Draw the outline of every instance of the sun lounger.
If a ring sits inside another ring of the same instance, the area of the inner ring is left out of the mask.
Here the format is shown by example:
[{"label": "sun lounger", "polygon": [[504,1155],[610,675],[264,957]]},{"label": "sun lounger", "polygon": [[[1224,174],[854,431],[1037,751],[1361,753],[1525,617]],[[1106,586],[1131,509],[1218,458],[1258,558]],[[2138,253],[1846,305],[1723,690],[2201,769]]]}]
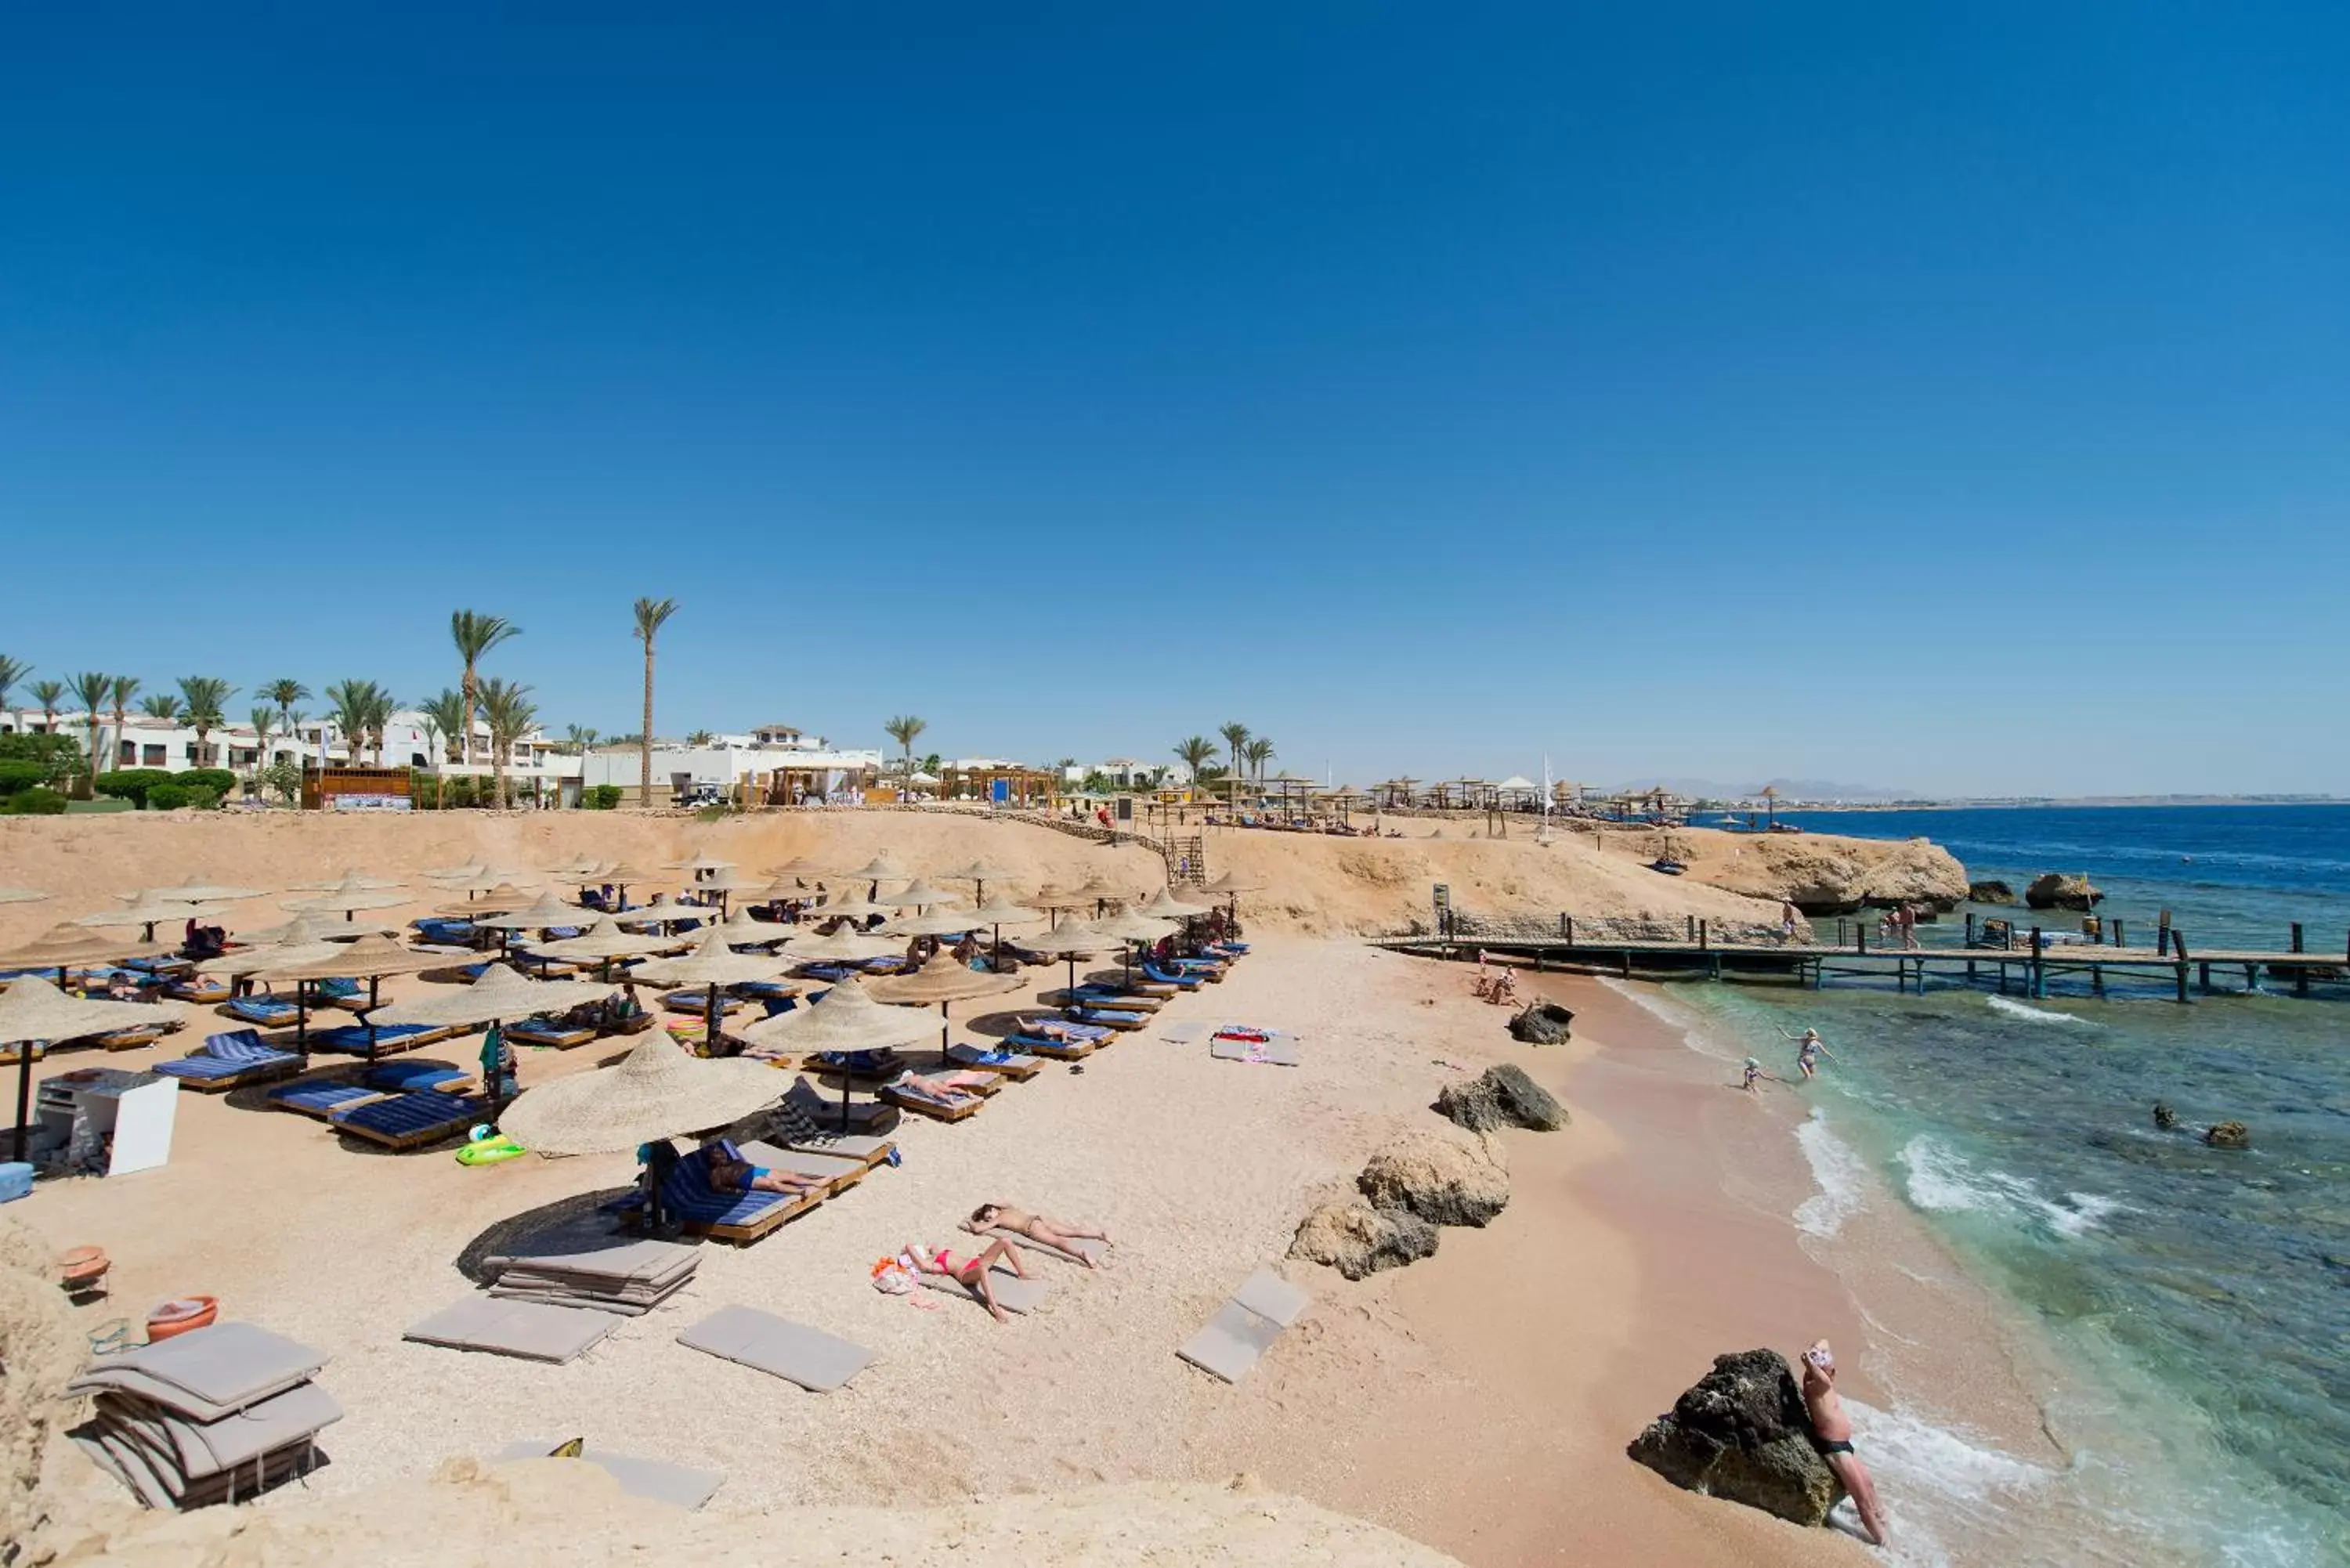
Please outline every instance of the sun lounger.
[{"label": "sun lounger", "polygon": [[754,1139],[740,1146],[741,1157],[751,1163],[782,1172],[816,1179],[824,1182],[823,1196],[834,1198],[862,1180],[875,1167],[867,1160],[847,1155],[805,1151]]},{"label": "sun lounger", "polygon": [[609,1021],[606,1026],[607,1033],[616,1036],[627,1036],[644,1033],[653,1028],[657,1021],[654,1014],[641,1010]]},{"label": "sun lounger", "polygon": [[303,1068],[302,1056],[265,1046],[255,1033],[249,1029],[210,1035],[200,1050],[181,1058],[156,1064],[151,1071],[180,1080],[186,1087],[210,1093],[224,1092],[239,1086],[294,1075]]},{"label": "sun lounger", "polygon": [[1060,1061],[1080,1061],[1097,1049],[1097,1044],[1092,1040],[1074,1041],[1021,1033],[1006,1037],[1003,1044],[1024,1054]]},{"label": "sun lounger", "polygon": [[872,1361],[870,1351],[828,1334],[746,1306],[727,1306],[678,1335],[679,1344],[782,1378],[812,1392],[829,1393],[846,1386]]},{"label": "sun lounger", "polygon": [[[998,1304],[1007,1313],[1024,1316],[1041,1305],[1049,1293],[1046,1284],[1041,1280],[1020,1278],[1000,1263],[989,1269],[990,1280]],[[976,1290],[950,1276],[924,1272],[920,1278],[925,1287],[952,1294],[984,1306],[984,1301]]]},{"label": "sun lounger", "polygon": [[1210,1056],[1219,1060],[1295,1067],[1302,1065],[1302,1055],[1295,1038],[1275,1035],[1261,1040],[1235,1039],[1217,1034],[1210,1040]]},{"label": "sun lounger", "polygon": [[504,1033],[506,1040],[518,1044],[545,1046],[567,1050],[588,1044],[598,1037],[598,1030],[588,1025],[569,1024],[555,1020],[537,1018],[507,1027]]},{"label": "sun lounger", "polygon": [[297,1023],[301,1012],[293,1002],[269,994],[257,993],[233,999],[217,1010],[224,1015],[239,1021],[266,1028],[290,1027]]},{"label": "sun lounger", "polygon": [[1027,1081],[1041,1073],[1041,1064],[1035,1055],[1002,1049],[986,1049],[972,1044],[957,1044],[947,1052],[948,1059],[960,1068],[993,1074],[1018,1081]]},{"label": "sun lounger", "polygon": [[572,1360],[608,1335],[617,1324],[614,1315],[590,1310],[471,1294],[405,1330],[403,1339],[455,1349],[477,1351],[561,1365]]},{"label": "sun lounger", "polygon": [[[690,1511],[702,1507],[723,1481],[723,1474],[664,1461],[618,1454],[583,1444],[576,1460],[601,1468],[629,1495],[680,1507]],[[519,1439],[490,1457],[492,1464],[503,1464],[549,1458],[566,1443],[544,1439]]]},{"label": "sun lounger", "polygon": [[363,1071],[360,1081],[369,1086],[390,1093],[405,1094],[458,1085],[471,1085],[473,1075],[449,1063],[432,1059],[413,1059],[376,1064]]},{"label": "sun lounger", "polygon": [[1186,991],[1196,990],[1206,982],[1201,975],[1181,971],[1162,968],[1154,963],[1147,961],[1139,967],[1143,974],[1152,982]]},{"label": "sun lounger", "polygon": [[781,980],[759,980],[738,982],[728,989],[737,996],[753,1001],[794,1001],[801,988],[792,981]]},{"label": "sun lounger", "polygon": [[710,1185],[705,1155],[698,1148],[680,1158],[661,1190],[666,1211],[689,1231],[719,1240],[744,1243],[757,1241],[797,1215],[816,1207],[823,1199],[818,1193],[718,1192]]},{"label": "sun lounger", "polygon": [[427,944],[466,946],[472,944],[480,935],[479,929],[464,919],[423,918],[412,922],[421,939]]},{"label": "sun lounger", "polygon": [[[403,1052],[449,1038],[456,1031],[442,1026],[420,1024],[377,1025],[373,1034],[374,1054]],[[363,1024],[348,1024],[308,1032],[307,1042],[312,1053],[364,1056],[370,1054],[369,1028]]]},{"label": "sun lounger", "polygon": [[896,1147],[884,1136],[895,1129],[902,1117],[897,1107],[874,1101],[853,1102],[848,1106],[847,1132],[842,1133],[842,1106],[837,1096],[826,1097],[806,1078],[795,1079],[782,1104],[787,1109],[802,1115],[817,1131],[815,1137],[788,1139],[788,1147],[848,1154],[878,1165]]},{"label": "sun lounger", "polygon": [[887,1081],[907,1070],[908,1064],[893,1048],[864,1051],[816,1053],[803,1059],[799,1064],[803,1071],[835,1077],[846,1077],[853,1081]]},{"label": "sun lounger", "polygon": [[1213,959],[1195,958],[1175,958],[1168,961],[1167,967],[1184,973],[1195,973],[1212,982],[1221,982],[1229,967],[1226,963]]},{"label": "sun lounger", "polygon": [[1146,994],[1108,985],[1087,983],[1066,992],[1068,1000],[1078,1004],[1097,1006],[1134,1012],[1155,1012],[1164,1006],[1170,998]]},{"label": "sun lounger", "polygon": [[139,1049],[153,1044],[180,1025],[175,1022],[149,1023],[95,1036],[95,1042],[111,1053]]},{"label": "sun lounger", "polygon": [[199,1421],[174,1408],[139,1396],[103,1391],[95,1399],[92,1421],[72,1433],[75,1442],[150,1507],[170,1511],[246,1499],[281,1479],[307,1470],[316,1461],[314,1440],[322,1428],[342,1418],[343,1411],[329,1394],[306,1382],[212,1421]]},{"label": "sun lounger", "polygon": [[1146,1027],[1151,1020],[1147,1012],[1125,1009],[1116,1010],[1092,1005],[1080,1004],[1068,1009],[1068,1015],[1075,1021],[1122,1032],[1133,1032]]},{"label": "sun lounger", "polygon": [[[510,961],[536,977],[543,979],[565,978],[577,975],[588,966],[578,961],[547,957],[529,952],[515,952],[510,955]],[[550,940],[567,940],[561,933],[563,929],[556,928]]]},{"label": "sun lounger", "polygon": [[336,1111],[383,1097],[383,1092],[357,1084],[328,1079],[306,1079],[284,1085],[271,1090],[266,1097],[270,1106],[326,1120]]},{"label": "sun lounger", "polygon": [[[661,1004],[670,1011],[698,1015],[705,1014],[708,1004],[707,990],[688,988],[667,992],[660,998]],[[723,1017],[747,1005],[742,998],[728,995],[722,992],[718,999],[718,1011]]]},{"label": "sun lounger", "polygon": [[1242,1380],[1283,1331],[1301,1315],[1311,1298],[1266,1268],[1251,1276],[1198,1334],[1176,1351],[1179,1356],[1230,1384]]},{"label": "sun lounger", "polygon": [[469,1125],[487,1117],[491,1107],[488,1099],[425,1090],[395,1096],[332,1113],[328,1119],[338,1129],[399,1152],[421,1147],[463,1132]]},{"label": "sun lounger", "polygon": [[481,1266],[491,1275],[489,1293],[497,1299],[527,1301],[627,1316],[642,1315],[691,1284],[700,1262],[700,1250],[683,1243],[624,1235],[599,1215],[589,1220],[567,1222],[536,1233],[483,1258]]},{"label": "sun lounger", "polygon": [[893,1082],[881,1087],[878,1096],[886,1102],[933,1119],[957,1123],[975,1114],[984,1105],[984,1096],[976,1093],[965,1092],[938,1095],[909,1084]]},{"label": "sun lounger", "polygon": [[163,994],[171,999],[201,1005],[214,1005],[230,1000],[231,988],[227,981],[215,977],[192,974],[171,981],[163,989]]},{"label": "sun lounger", "polygon": [[1097,1045],[1108,1043],[1114,1033],[1106,1026],[1081,1023],[1062,1018],[1022,1016],[1018,1021],[1022,1037]]}]

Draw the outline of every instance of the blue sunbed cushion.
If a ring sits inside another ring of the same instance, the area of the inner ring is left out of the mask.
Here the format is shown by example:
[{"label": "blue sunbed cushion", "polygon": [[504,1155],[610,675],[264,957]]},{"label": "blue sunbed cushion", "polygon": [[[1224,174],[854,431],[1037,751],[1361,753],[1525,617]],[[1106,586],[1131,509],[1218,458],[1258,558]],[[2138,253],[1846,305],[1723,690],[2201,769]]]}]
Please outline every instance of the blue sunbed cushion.
[{"label": "blue sunbed cushion", "polygon": [[388,1137],[403,1137],[458,1127],[489,1114],[489,1102],[484,1098],[459,1096],[425,1089],[333,1112],[330,1118],[336,1125],[360,1127]]},{"label": "blue sunbed cushion", "polygon": [[362,1082],[376,1089],[401,1093],[427,1089],[435,1085],[464,1078],[471,1075],[446,1062],[425,1059],[380,1063],[368,1068],[361,1075]]},{"label": "blue sunbed cushion", "polygon": [[234,999],[226,1004],[226,1010],[233,1015],[256,1023],[274,1024],[294,1021],[299,1016],[299,1010],[294,1002],[277,997],[265,995],[250,995]]},{"label": "blue sunbed cushion", "polygon": [[[364,1024],[349,1024],[329,1029],[311,1031],[308,1035],[309,1048],[315,1052],[364,1055],[369,1052],[369,1030]],[[374,1032],[377,1049],[393,1046],[402,1040],[432,1032],[430,1026],[420,1024],[388,1024],[377,1026]]]},{"label": "blue sunbed cushion", "polygon": [[219,1060],[265,1063],[285,1058],[288,1054],[265,1045],[255,1031],[247,1029],[208,1034],[202,1049],[202,1054]]},{"label": "blue sunbed cushion", "polygon": [[709,1179],[705,1155],[698,1148],[680,1158],[661,1189],[664,1206],[673,1217],[704,1224],[745,1224],[779,1204],[795,1201],[792,1195],[764,1191],[720,1192],[713,1189]]},{"label": "blue sunbed cushion", "polygon": [[1186,989],[1196,989],[1205,982],[1198,976],[1162,969],[1150,962],[1141,965],[1142,971],[1151,981],[1163,984],[1172,984]]},{"label": "blue sunbed cushion", "polygon": [[346,978],[330,978],[313,982],[322,995],[338,998],[349,998],[359,994],[360,988],[357,981]]},{"label": "blue sunbed cushion", "polygon": [[348,1083],[312,1079],[286,1084],[270,1091],[267,1096],[273,1103],[311,1110],[330,1111],[357,1101],[379,1098],[380,1091]]}]

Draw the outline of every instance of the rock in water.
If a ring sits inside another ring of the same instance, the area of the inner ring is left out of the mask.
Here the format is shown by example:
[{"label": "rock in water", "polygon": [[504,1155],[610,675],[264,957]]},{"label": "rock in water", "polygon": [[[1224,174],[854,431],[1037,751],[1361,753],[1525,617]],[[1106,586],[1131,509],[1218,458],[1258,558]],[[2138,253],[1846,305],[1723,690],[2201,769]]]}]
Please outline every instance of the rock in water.
[{"label": "rock in water", "polygon": [[1809,1420],[1790,1365],[1776,1351],[1762,1349],[1717,1356],[1711,1372],[1680,1397],[1670,1412],[1651,1423],[1627,1448],[1628,1456],[1687,1490],[1742,1503],[1805,1526],[1822,1526],[1844,1489],[1812,1444]]},{"label": "rock in water", "polygon": [[2178,1118],[2172,1108],[2167,1103],[2157,1101],[2153,1107],[2153,1118],[2155,1126],[2160,1130],[2170,1130],[2176,1127]]},{"label": "rock in water", "polygon": [[1991,879],[1969,883],[1968,900],[1976,903],[2007,905],[2016,903],[2016,895],[2012,886],[2002,880]]},{"label": "rock in water", "polygon": [[1288,1255],[1331,1266],[1350,1281],[1387,1269],[1403,1266],[1436,1252],[1440,1234],[1435,1226],[1408,1211],[1377,1210],[1359,1203],[1332,1203],[1315,1210],[1299,1226]]},{"label": "rock in water", "polygon": [[1411,1133],[1371,1157],[1358,1178],[1357,1187],[1375,1209],[1408,1211],[1433,1224],[1482,1227],[1506,1206],[1509,1197],[1508,1177],[1499,1146],[1486,1138],[1472,1146],[1434,1133]]},{"label": "rock in water", "polygon": [[2106,896],[2094,887],[2085,876],[2048,873],[2036,877],[2025,889],[2024,901],[2028,907],[2036,909],[2058,909],[2086,912]]},{"label": "rock in water", "polygon": [[1570,1029],[1573,1014],[1570,1010],[1553,1002],[1535,1001],[1512,1018],[1508,1027],[1513,1037],[1523,1043],[1534,1044],[1555,1044],[1566,1043],[1571,1038]]},{"label": "rock in water", "polygon": [[2248,1126],[2241,1121],[2228,1120],[2212,1126],[2204,1133],[2203,1141],[2212,1147],[2236,1149],[2248,1148],[2251,1143]]},{"label": "rock in water", "polygon": [[1513,1063],[1490,1067],[1480,1078],[1448,1085],[1438,1096],[1436,1110],[1471,1131],[1483,1132],[1512,1125],[1539,1130],[1555,1130],[1566,1124],[1569,1116],[1558,1102]]}]

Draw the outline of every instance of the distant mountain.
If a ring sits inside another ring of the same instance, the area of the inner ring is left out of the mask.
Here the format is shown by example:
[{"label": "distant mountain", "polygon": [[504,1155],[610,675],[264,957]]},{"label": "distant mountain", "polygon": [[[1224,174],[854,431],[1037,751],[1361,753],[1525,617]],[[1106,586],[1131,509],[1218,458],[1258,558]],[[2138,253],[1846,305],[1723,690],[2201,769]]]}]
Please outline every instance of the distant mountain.
[{"label": "distant mountain", "polygon": [[1644,777],[1614,789],[1587,793],[1610,794],[1647,790],[1659,785],[1678,794],[1697,798],[1731,799],[1759,798],[1764,787],[1775,788],[1782,800],[1871,802],[1931,798],[1921,791],[1820,779],[1777,778],[1749,784],[1731,784],[1717,780],[1686,777]]}]

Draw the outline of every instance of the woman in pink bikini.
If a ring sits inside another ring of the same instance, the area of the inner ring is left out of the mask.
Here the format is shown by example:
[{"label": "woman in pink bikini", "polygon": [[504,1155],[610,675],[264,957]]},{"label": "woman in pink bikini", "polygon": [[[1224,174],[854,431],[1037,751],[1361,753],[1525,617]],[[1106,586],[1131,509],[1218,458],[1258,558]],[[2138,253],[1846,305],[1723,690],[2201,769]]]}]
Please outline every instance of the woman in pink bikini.
[{"label": "woman in pink bikini", "polygon": [[1001,1258],[1019,1278],[1028,1279],[1020,1252],[1005,1240],[995,1240],[975,1257],[967,1260],[946,1249],[909,1243],[900,1251],[921,1272],[942,1275],[955,1280],[983,1303],[999,1323],[1008,1322],[1008,1316],[994,1298],[990,1273],[993,1264]]}]

